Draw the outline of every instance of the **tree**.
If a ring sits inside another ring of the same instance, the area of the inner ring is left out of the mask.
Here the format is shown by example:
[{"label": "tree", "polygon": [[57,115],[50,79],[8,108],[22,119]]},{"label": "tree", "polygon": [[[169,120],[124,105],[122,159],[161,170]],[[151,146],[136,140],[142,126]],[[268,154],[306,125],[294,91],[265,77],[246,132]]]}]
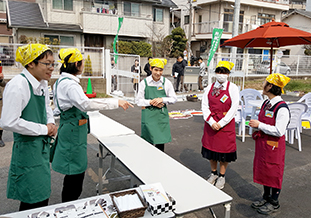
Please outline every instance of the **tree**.
[{"label": "tree", "polygon": [[[135,41],[129,41],[131,42],[125,41],[118,41],[117,43],[118,53],[121,54],[133,54],[138,55],[142,57],[146,57],[151,56],[151,46],[149,43],[142,41],[137,42]],[[113,47],[111,44],[111,48]]]},{"label": "tree", "polygon": [[172,57],[176,57],[176,58],[181,55],[181,56],[183,55],[183,51],[185,50],[187,42],[187,39],[183,29],[180,27],[176,27],[178,28],[173,29],[171,34],[170,36],[173,41],[172,51],[171,52],[170,56]]},{"label": "tree", "polygon": [[304,45],[304,50],[305,48],[304,53],[306,55],[311,55],[311,45]]}]

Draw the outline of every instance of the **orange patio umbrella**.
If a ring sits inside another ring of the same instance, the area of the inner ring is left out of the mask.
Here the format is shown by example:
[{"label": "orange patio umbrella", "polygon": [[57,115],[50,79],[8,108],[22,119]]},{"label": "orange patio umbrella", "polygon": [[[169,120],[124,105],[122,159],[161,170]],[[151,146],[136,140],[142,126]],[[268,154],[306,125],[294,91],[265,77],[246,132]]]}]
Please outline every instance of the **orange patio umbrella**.
[{"label": "orange patio umbrella", "polygon": [[278,22],[272,21],[262,25],[255,29],[248,32],[244,33],[225,41],[221,46],[233,46],[242,48],[251,47],[270,47],[270,75],[272,72],[272,58],[273,48],[277,47],[278,48],[283,46],[296,45],[307,44],[311,44],[311,33],[297,29],[289,27],[289,25],[283,22]]}]

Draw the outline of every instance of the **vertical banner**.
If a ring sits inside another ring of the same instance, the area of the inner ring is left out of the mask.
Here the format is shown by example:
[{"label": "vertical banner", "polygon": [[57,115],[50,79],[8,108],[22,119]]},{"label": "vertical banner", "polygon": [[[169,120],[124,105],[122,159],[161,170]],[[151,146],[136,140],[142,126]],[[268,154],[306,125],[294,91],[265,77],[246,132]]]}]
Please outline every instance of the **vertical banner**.
[{"label": "vertical banner", "polygon": [[213,32],[211,46],[209,53],[208,61],[207,62],[207,66],[209,66],[211,59],[212,61],[213,56],[217,49],[223,32],[223,29],[219,29],[215,28],[214,27]]},{"label": "vertical banner", "polygon": [[[113,50],[116,55],[118,52],[116,48],[116,44],[118,39],[118,35],[123,22],[124,17],[123,19],[123,17],[119,17],[118,20],[119,21],[117,33],[114,39],[113,44]],[[115,64],[117,64],[117,61],[118,57],[119,56],[115,55]]]}]

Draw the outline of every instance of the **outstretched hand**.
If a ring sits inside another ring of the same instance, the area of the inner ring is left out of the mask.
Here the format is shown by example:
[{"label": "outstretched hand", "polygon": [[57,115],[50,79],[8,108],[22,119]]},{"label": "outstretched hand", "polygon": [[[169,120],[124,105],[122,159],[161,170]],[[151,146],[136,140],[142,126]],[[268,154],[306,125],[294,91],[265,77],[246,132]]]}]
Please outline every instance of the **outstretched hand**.
[{"label": "outstretched hand", "polygon": [[125,100],[119,99],[118,102],[119,107],[121,107],[125,110],[126,110],[130,107],[134,108],[134,106],[127,101]]}]

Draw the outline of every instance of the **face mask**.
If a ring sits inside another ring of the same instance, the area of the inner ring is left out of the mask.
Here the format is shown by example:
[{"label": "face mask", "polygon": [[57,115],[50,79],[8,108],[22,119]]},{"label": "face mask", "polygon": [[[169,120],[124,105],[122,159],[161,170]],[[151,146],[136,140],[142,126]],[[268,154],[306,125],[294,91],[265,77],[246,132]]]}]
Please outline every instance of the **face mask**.
[{"label": "face mask", "polygon": [[216,80],[220,83],[225,83],[223,82],[227,81],[228,75],[226,74],[216,74]]}]

